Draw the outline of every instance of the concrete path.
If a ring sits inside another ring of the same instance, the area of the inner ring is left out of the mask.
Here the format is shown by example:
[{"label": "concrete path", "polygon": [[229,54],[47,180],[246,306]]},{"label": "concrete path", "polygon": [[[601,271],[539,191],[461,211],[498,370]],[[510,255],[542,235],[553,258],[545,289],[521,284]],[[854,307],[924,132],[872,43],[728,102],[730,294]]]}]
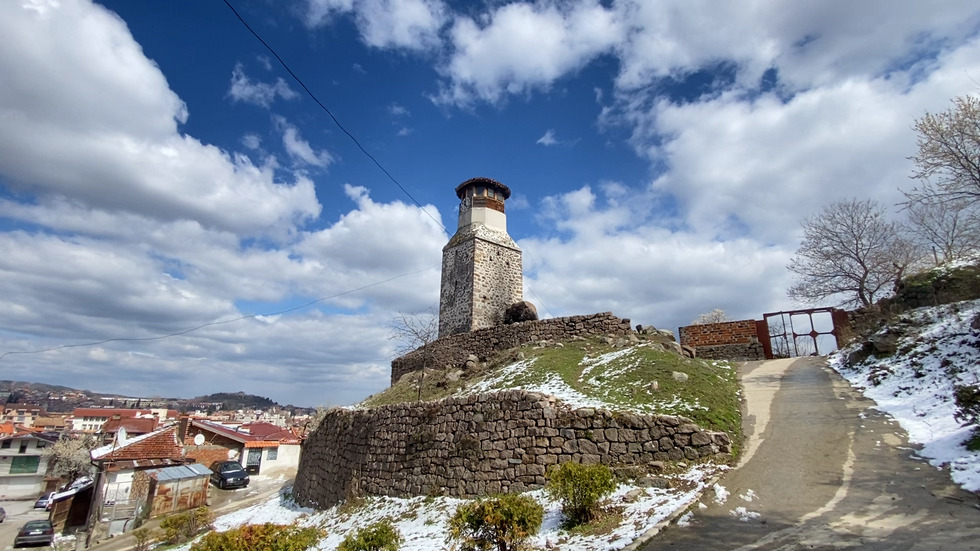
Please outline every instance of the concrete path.
[{"label": "concrete path", "polygon": [[670,549],[755,550],[838,549],[855,548],[877,550],[980,550],[980,511],[977,496],[954,487],[947,473],[914,457],[903,430],[889,417],[871,408],[873,403],[856,392],[819,357],[747,363],[740,371],[744,392],[743,428],[749,439],[739,465],[720,479],[721,496],[709,490],[700,501],[707,507],[694,506],[690,527],[671,525],[640,548],[644,551]]}]

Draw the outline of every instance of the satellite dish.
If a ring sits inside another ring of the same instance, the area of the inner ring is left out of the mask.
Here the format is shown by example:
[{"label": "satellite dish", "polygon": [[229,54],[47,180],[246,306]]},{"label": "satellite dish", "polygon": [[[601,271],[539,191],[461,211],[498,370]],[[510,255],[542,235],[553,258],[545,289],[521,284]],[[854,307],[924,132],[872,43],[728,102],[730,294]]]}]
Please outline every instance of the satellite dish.
[{"label": "satellite dish", "polygon": [[195,445],[199,446],[205,443],[205,438],[203,434],[199,433],[194,437],[193,441]]},{"label": "satellite dish", "polygon": [[122,445],[126,442],[127,436],[127,430],[123,427],[119,427],[117,434],[117,441],[118,445]]}]

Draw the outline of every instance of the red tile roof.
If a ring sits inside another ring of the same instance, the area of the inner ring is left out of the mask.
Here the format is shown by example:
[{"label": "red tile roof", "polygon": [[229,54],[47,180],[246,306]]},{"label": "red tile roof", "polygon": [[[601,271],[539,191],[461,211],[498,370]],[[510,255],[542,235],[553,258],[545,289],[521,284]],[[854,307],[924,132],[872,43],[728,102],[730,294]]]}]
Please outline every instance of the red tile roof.
[{"label": "red tile roof", "polygon": [[107,433],[114,433],[118,431],[120,427],[124,428],[129,435],[134,436],[151,432],[157,428],[158,420],[155,418],[124,418],[122,419],[111,419],[102,425],[102,432]]},{"label": "red tile roof", "polygon": [[107,445],[92,451],[93,460],[102,462],[111,461],[168,460],[180,461],[184,459],[183,448],[178,440],[175,427],[170,427],[142,436],[137,437],[127,441],[120,445]]},{"label": "red tile roof", "polygon": [[191,426],[223,436],[242,443],[265,441],[287,444],[298,444],[299,440],[291,430],[282,428],[269,423],[261,422],[252,423],[240,426],[242,430],[238,430],[205,420],[197,419],[191,419]]}]

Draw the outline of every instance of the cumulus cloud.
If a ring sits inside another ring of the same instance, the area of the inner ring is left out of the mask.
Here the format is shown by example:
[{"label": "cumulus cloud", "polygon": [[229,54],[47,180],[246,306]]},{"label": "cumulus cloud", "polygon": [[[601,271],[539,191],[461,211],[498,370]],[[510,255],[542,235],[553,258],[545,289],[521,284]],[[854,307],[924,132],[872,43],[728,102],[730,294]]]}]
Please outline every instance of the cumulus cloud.
[{"label": "cumulus cloud", "polygon": [[418,51],[431,49],[440,45],[439,31],[447,21],[447,8],[441,0],[309,0],[305,19],[308,26],[313,27],[329,24],[337,15],[353,13],[362,41],[369,46],[377,48],[404,48]]},{"label": "cumulus cloud", "polygon": [[233,70],[228,94],[233,100],[256,105],[267,108],[278,98],[289,100],[297,98],[298,94],[282,78],[278,78],[274,83],[252,82],[244,72],[243,66],[239,63]]},{"label": "cumulus cloud", "polygon": [[[0,199],[0,218],[11,224],[0,232],[0,341],[4,375],[15,380],[37,380],[37,374],[77,386],[149,395],[187,396],[189,382],[197,393],[227,390],[227,373],[235,373],[244,390],[299,404],[348,403],[386,386],[392,350],[387,338],[391,304],[410,312],[430,307],[438,297],[438,256],[447,235],[428,215],[439,218],[438,209],[372,201],[364,188],[349,187],[349,206],[325,221],[311,180],[300,172],[282,177],[274,157],[257,163],[241,153],[221,149],[180,131],[189,111],[117,17],[98,5],[82,0],[64,0],[58,3],[0,4],[0,29],[9,43],[0,53],[0,182],[7,192]],[[282,119],[277,122],[290,158],[304,166],[327,167],[333,157],[304,141],[296,127]],[[241,143],[257,151],[263,146],[257,134],[247,132]],[[284,316],[273,315],[291,306],[298,309]],[[75,346],[111,338],[98,346]],[[391,223],[402,231],[392,238]],[[316,394],[326,384],[330,395]],[[250,314],[273,314],[260,320]]]},{"label": "cumulus cloud", "polygon": [[315,151],[309,143],[301,137],[298,129],[284,118],[278,116],[273,119],[276,126],[282,133],[283,144],[286,151],[289,155],[297,164],[324,168],[330,165],[334,160],[333,156],[327,151],[323,150],[319,151]]},{"label": "cumulus cloud", "polygon": [[451,30],[452,56],[441,71],[447,80],[436,98],[437,102],[465,105],[475,101],[498,102],[507,94],[520,94],[547,88],[558,78],[580,69],[597,56],[610,50],[618,41],[621,34],[621,24],[612,11],[606,9],[595,0],[581,0],[568,3],[513,3],[500,6],[488,14],[486,24],[466,16],[458,16]]},{"label": "cumulus cloud", "polygon": [[784,291],[787,278],[785,267],[786,249],[742,238],[719,241],[706,240],[693,232],[669,230],[663,220],[650,215],[663,209],[653,208],[658,199],[654,193],[626,193],[619,185],[607,184],[597,192],[587,187],[548,198],[542,211],[545,223],[559,230],[558,237],[521,239],[519,244],[523,250],[528,299],[539,304],[544,314],[558,316],[611,310],[636,322],[673,330],[683,325],[703,311],[720,308],[737,318],[756,318],[764,307],[776,311],[786,306]]}]

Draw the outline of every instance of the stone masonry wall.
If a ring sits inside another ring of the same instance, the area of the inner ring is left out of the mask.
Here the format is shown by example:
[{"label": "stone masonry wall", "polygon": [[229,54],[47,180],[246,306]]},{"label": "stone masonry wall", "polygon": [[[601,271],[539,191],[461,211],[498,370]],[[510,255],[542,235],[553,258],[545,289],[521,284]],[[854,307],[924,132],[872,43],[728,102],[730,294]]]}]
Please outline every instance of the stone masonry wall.
[{"label": "stone masonry wall", "polygon": [[588,408],[573,410],[544,394],[513,390],[428,403],[416,403],[386,406],[371,410],[332,409],[305,441],[294,486],[294,496],[300,504],[325,509],[353,495],[445,495],[468,497],[507,492],[516,492],[543,487],[548,466],[567,461],[646,467],[651,461],[692,460],[731,452],[728,434],[703,431],[685,417],[616,413]]},{"label": "stone masonry wall", "polygon": [[470,330],[492,327],[501,324],[505,313],[508,307],[523,300],[522,252],[500,244],[479,239],[475,240],[473,286],[473,316]]},{"label": "stone masonry wall", "polygon": [[758,361],[765,360],[765,351],[763,346],[757,339],[753,342],[737,344],[718,345],[706,346],[700,346],[695,349],[696,357],[703,359],[728,360],[737,361]]},{"label": "stone masonry wall", "polygon": [[481,361],[489,360],[494,353],[530,343],[549,340],[564,341],[579,337],[584,338],[607,335],[624,336],[632,332],[629,320],[616,317],[610,311],[591,315],[577,316],[523,322],[477,330],[472,332],[455,334],[444,337],[392,361],[391,384],[395,384],[405,374],[420,370],[424,363],[431,368],[463,368],[472,353]]}]

